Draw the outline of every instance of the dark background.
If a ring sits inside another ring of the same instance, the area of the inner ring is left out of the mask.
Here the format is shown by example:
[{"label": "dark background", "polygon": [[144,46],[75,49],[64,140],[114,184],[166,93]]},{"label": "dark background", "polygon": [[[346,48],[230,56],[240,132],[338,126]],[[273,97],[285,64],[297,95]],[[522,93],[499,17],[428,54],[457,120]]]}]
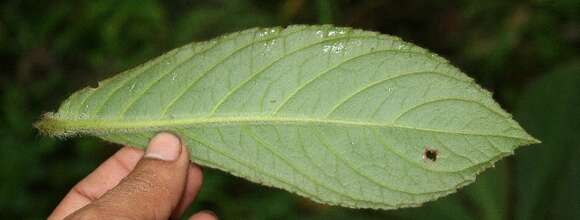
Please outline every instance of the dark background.
[{"label": "dark background", "polygon": [[206,40],[222,34],[257,26],[330,23],[376,31],[397,36],[444,56],[483,86],[494,93],[494,98],[506,109],[533,135],[542,140],[543,144],[524,147],[478,177],[476,182],[447,197],[426,204],[422,207],[388,211],[358,210],[320,205],[284,191],[260,186],[215,170],[205,169],[206,179],[199,198],[188,213],[202,209],[212,209],[223,219],[546,219],[580,219],[580,71],[580,0],[528,0],[426,1],[412,0],[396,1],[300,0],[266,1],[237,0],[161,1],[75,0],[33,1],[3,0],[0,6],[0,219],[36,219],[46,217],[71,187],[120,147],[93,138],[83,137],[59,140],[42,136],[31,126],[43,112],[56,110],[60,102],[74,91],[155,57],[172,48],[194,41]]}]

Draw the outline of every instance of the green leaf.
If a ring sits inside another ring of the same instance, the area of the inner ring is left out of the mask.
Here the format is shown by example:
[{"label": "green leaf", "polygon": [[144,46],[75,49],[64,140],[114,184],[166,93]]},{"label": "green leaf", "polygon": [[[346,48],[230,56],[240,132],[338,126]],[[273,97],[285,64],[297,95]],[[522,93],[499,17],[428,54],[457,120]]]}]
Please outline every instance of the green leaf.
[{"label": "green leaf", "polygon": [[268,28],[252,29],[228,35],[206,42],[190,44],[176,49],[146,63],[101,82],[97,88],[85,88],[75,93],[63,103],[58,112],[46,114],[36,127],[53,136],[68,136],[76,134],[91,134],[116,143],[145,147],[152,136],[159,131],[170,131],[180,135],[190,149],[191,159],[197,163],[222,170],[255,182],[284,189],[323,203],[350,207],[388,209],[418,205],[448,194],[473,181],[476,175],[499,159],[510,154],[519,146],[539,142],[530,136],[492,99],[491,95],[441,57],[397,38],[372,32],[327,26],[293,26],[286,28]]}]

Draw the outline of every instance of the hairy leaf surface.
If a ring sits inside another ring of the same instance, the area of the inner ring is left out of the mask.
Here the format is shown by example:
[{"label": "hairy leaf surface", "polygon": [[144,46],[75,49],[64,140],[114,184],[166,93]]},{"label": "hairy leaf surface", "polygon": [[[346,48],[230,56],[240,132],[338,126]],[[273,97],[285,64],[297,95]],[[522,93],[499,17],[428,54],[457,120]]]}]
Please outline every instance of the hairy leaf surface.
[{"label": "hairy leaf surface", "polygon": [[171,51],[142,65],[100,82],[98,88],[85,88],[75,93],[63,103],[56,113],[47,113],[37,125],[44,132],[57,136],[89,134],[117,143],[145,147],[149,139],[158,131],[170,131],[180,135],[190,149],[191,159],[197,163],[222,170],[255,182],[284,189],[323,203],[350,207],[388,209],[418,205],[450,193],[474,180],[477,174],[520,146],[538,142],[524,131],[492,98],[490,94],[441,57],[397,38],[372,32],[327,26],[291,26],[287,28],[266,28],[252,29],[220,37],[210,41],[190,44]]}]

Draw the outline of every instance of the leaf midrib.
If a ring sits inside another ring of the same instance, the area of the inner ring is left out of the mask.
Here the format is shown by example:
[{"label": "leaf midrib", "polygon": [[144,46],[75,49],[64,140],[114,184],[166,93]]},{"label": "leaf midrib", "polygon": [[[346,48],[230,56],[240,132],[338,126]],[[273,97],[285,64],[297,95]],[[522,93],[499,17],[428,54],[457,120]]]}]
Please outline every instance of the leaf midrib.
[{"label": "leaf midrib", "polygon": [[363,121],[340,119],[322,118],[267,116],[250,117],[242,116],[221,116],[219,117],[213,117],[179,118],[155,120],[137,120],[133,121],[125,120],[108,120],[104,119],[96,120],[73,120],[54,118],[47,118],[46,123],[51,123],[46,127],[51,127],[57,130],[67,131],[66,133],[74,132],[85,133],[108,133],[114,130],[134,131],[153,130],[161,128],[184,127],[213,127],[223,125],[241,124],[256,125],[334,125],[340,127],[362,127],[385,128],[395,128],[437,133],[442,133],[460,135],[483,136],[515,139],[533,143],[536,140],[521,137],[498,134],[475,133],[446,130],[438,130],[426,128],[412,127],[398,124],[382,123]]}]

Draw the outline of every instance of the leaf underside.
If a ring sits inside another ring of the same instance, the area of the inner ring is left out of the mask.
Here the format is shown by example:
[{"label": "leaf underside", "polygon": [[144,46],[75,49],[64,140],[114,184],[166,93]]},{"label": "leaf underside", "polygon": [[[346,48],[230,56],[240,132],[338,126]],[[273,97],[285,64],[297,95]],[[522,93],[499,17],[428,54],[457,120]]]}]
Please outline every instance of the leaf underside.
[{"label": "leaf underside", "polygon": [[328,26],[291,26],[286,28],[256,28],[223,36],[206,42],[194,43],[175,49],[144,64],[100,82],[98,88],[85,88],[71,95],[55,113],[48,113],[35,125],[42,131],[54,136],[69,136],[77,134],[89,134],[117,143],[145,147],[152,136],[160,131],[171,131],[181,136],[190,149],[191,159],[197,163],[222,170],[258,183],[287,190],[322,203],[357,208],[391,209],[418,205],[453,192],[474,180],[477,174],[518,147],[539,142],[524,131],[492,98],[490,93],[479,87],[473,80],[438,56],[398,38],[372,32]]}]

